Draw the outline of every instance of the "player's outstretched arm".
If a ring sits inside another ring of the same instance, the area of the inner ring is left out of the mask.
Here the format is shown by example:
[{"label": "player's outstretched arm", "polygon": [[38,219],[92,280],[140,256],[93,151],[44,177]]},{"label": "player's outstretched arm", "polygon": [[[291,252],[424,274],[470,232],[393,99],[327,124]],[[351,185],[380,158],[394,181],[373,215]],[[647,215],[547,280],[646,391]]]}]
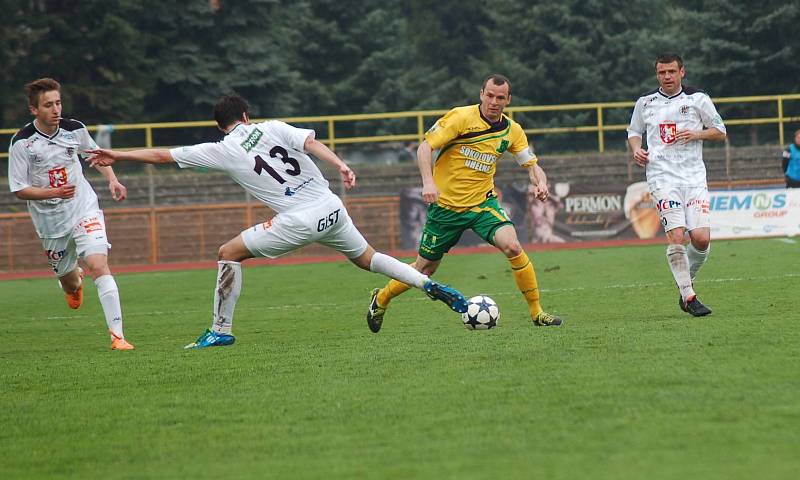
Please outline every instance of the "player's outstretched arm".
[{"label": "player's outstretched arm", "polygon": [[175,162],[172,156],[169,149],[145,149],[126,151],[120,151],[105,149],[94,149],[85,151],[91,155],[87,160],[92,167],[103,166],[109,166],[118,161],[130,161],[154,164],[168,163]]},{"label": "player's outstretched arm", "polygon": [[316,157],[336,167],[340,174],[343,183],[348,190],[355,187],[356,179],[356,175],[348,165],[324,144],[309,136],[304,143],[304,150]]}]

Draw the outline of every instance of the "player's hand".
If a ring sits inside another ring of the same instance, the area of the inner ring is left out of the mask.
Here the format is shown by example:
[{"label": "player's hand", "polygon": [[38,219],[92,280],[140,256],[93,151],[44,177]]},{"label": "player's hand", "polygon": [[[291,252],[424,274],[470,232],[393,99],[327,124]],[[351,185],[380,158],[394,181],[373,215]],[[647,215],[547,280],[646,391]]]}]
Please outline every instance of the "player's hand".
[{"label": "player's hand", "polygon": [[64,186],[58,187],[54,189],[54,198],[58,198],[67,199],[74,197],[75,193],[76,186],[72,184],[65,184]]},{"label": "player's hand", "polygon": [[438,189],[435,184],[431,185],[423,185],[422,192],[422,197],[426,204],[434,204],[438,199],[439,193],[440,193]]},{"label": "player's hand", "polygon": [[127,196],[127,188],[118,181],[117,180],[113,180],[109,182],[109,189],[113,199],[116,201],[123,201]]},{"label": "player's hand", "polygon": [[95,149],[91,150],[86,150],[85,153],[92,155],[86,160],[90,165],[91,167],[104,166],[109,166],[113,164],[117,160],[118,153],[112,150],[106,149]]},{"label": "player's hand", "polygon": [[339,168],[339,172],[343,183],[344,183],[346,189],[349,190],[355,187],[356,183],[356,175],[349,166],[345,165]]},{"label": "player's hand", "polygon": [[549,198],[549,190],[547,186],[544,182],[541,182],[537,185],[533,186],[533,192],[536,198],[543,202]]},{"label": "player's hand", "polygon": [[688,130],[678,130],[676,134],[676,141],[680,144],[686,144],[692,141],[700,140],[700,131]]},{"label": "player's hand", "polygon": [[636,164],[642,167],[646,166],[648,162],[648,151],[641,148],[639,148],[634,151],[633,156]]}]

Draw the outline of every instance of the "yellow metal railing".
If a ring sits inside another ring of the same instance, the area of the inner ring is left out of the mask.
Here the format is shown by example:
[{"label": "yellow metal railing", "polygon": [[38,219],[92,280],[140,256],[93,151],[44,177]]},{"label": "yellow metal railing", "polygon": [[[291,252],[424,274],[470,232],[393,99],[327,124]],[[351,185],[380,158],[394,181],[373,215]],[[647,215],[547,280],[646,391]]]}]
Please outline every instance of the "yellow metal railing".
[{"label": "yellow metal railing", "polygon": [[[320,124],[326,126],[328,136],[318,139],[334,150],[338,145],[403,141],[421,141],[425,132],[425,120],[443,115],[448,110],[427,110],[387,113],[292,117],[280,119],[290,123]],[[511,116],[520,113],[551,112],[565,112],[569,111],[590,112],[595,115],[595,122],[587,125],[537,128],[526,128],[525,133],[543,135],[566,133],[596,132],[599,153],[605,151],[605,133],[625,130],[628,124],[606,124],[604,120],[605,112],[609,110],[633,107],[634,102],[604,102],[594,103],[509,107],[505,111]],[[800,122],[800,115],[785,116],[784,103],[789,100],[800,100],[800,94],[775,95],[715,98],[714,103],[719,104],[741,103],[746,104],[772,102],[776,104],[777,116],[771,117],[737,118],[725,118],[726,125],[755,125],[776,124],[778,128],[779,144],[783,145],[785,141],[785,124],[793,122]],[[342,137],[336,136],[336,125],[345,122],[359,122],[389,120],[393,119],[416,119],[416,131],[400,134]],[[186,128],[215,127],[214,121],[194,121],[190,122],[176,122],[123,124],[113,125],[114,131],[144,130],[145,138],[144,147],[154,147],[153,134],[154,130]],[[0,129],[0,134],[13,135],[17,129]],[[89,126],[89,131],[97,131],[101,126]],[[0,151],[0,158],[7,157],[9,153]]]}]

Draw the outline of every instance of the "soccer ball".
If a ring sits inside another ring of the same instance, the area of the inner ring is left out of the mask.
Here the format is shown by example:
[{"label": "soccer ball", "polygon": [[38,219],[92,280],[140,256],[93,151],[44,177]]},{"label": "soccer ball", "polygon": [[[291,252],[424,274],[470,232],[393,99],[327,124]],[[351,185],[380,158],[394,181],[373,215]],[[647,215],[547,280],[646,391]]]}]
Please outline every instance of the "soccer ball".
[{"label": "soccer ball", "polygon": [[467,329],[476,330],[487,330],[493,328],[498,325],[500,315],[498,306],[494,300],[485,295],[478,295],[471,298],[467,301],[467,311],[461,315],[464,324]]}]

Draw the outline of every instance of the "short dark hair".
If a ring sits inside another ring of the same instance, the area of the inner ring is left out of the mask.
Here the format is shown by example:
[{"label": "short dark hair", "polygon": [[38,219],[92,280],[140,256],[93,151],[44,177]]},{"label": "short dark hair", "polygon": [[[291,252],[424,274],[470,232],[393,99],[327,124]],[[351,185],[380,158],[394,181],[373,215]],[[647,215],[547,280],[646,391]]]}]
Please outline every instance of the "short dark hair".
[{"label": "short dark hair", "polygon": [[28,83],[24,87],[29,99],[29,106],[38,107],[40,94],[51,91],[60,91],[61,87],[58,81],[51,78],[41,78]]},{"label": "short dark hair", "polygon": [[482,91],[490,80],[494,85],[499,86],[506,84],[508,85],[508,91],[509,97],[511,94],[511,87],[510,80],[503,75],[494,73],[487,76],[484,80],[482,84]]},{"label": "short dark hair", "polygon": [[237,93],[224,95],[219,98],[214,107],[214,119],[220,128],[225,129],[237,121],[241,121],[245,113],[249,115],[249,103]]},{"label": "short dark hair", "polygon": [[654,68],[658,63],[665,64],[671,63],[676,61],[679,69],[683,67],[683,60],[680,55],[670,52],[666,52],[658,55],[654,64]]}]

